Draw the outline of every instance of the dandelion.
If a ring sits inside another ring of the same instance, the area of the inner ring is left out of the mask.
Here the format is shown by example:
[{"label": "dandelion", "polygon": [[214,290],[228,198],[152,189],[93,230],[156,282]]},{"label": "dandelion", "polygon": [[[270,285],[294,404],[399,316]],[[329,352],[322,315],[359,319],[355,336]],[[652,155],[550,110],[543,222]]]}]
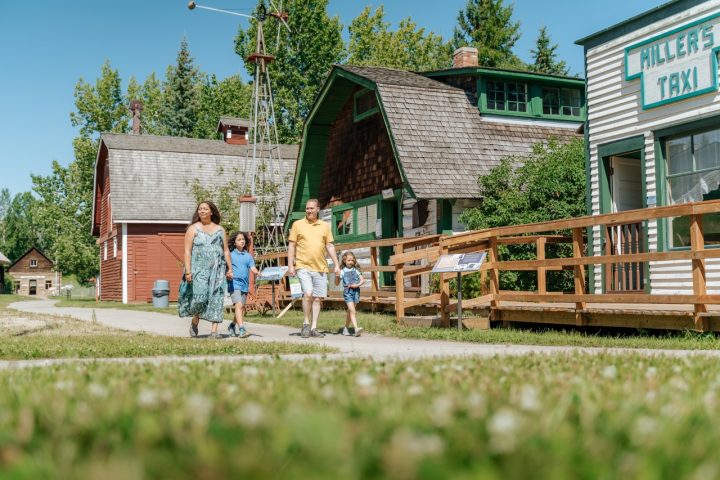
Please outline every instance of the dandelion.
[{"label": "dandelion", "polygon": [[416,477],[416,470],[418,466],[419,460],[430,456],[438,456],[443,454],[445,450],[445,444],[443,440],[440,436],[433,434],[426,434],[416,433],[402,427],[394,433],[386,446],[383,450],[383,459],[385,466],[390,478],[412,478]]},{"label": "dandelion", "polygon": [[71,381],[60,381],[55,383],[55,386],[56,390],[63,391],[70,391],[74,389],[74,383]]},{"label": "dandelion", "polygon": [[251,365],[247,365],[242,368],[242,372],[243,376],[253,377],[257,377],[259,373],[259,371],[257,367]]},{"label": "dandelion", "polygon": [[417,384],[414,384],[407,388],[407,394],[410,396],[417,396],[421,395],[424,391],[423,387]]},{"label": "dandelion", "polygon": [[670,379],[669,384],[676,389],[682,391],[688,391],[689,387],[686,381],[682,378],[678,376],[675,376]]},{"label": "dandelion", "polygon": [[453,413],[453,401],[449,395],[443,395],[434,399],[431,410],[432,412],[432,422],[439,426],[445,426],[449,424]]},{"label": "dandelion", "polygon": [[655,367],[649,367],[646,372],[645,377],[648,379],[652,379],[656,377],[657,375],[657,368]]},{"label": "dandelion", "polygon": [[325,385],[321,390],[321,396],[326,400],[331,400],[335,398],[335,391],[333,387],[329,385]]},{"label": "dandelion", "polygon": [[646,445],[650,440],[651,442],[660,429],[657,420],[648,416],[644,415],[637,418],[632,429],[632,438],[637,445]]},{"label": "dandelion", "polygon": [[204,412],[208,412],[212,409],[213,405],[213,399],[205,395],[197,393],[192,393],[194,394],[189,395],[185,403],[186,409],[194,413]]}]

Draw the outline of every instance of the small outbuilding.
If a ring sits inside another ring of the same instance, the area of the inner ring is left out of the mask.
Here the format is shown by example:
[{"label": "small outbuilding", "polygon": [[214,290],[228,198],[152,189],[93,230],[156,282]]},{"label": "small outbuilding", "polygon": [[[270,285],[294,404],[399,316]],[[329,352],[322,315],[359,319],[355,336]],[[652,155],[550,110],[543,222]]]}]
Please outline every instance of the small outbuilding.
[{"label": "small outbuilding", "polygon": [[[9,266],[8,273],[13,277],[13,292],[20,295],[46,297],[59,294],[62,277],[61,273],[55,270],[55,265],[53,261],[36,248],[32,247]],[[2,259],[0,259],[0,265],[2,265]]]}]

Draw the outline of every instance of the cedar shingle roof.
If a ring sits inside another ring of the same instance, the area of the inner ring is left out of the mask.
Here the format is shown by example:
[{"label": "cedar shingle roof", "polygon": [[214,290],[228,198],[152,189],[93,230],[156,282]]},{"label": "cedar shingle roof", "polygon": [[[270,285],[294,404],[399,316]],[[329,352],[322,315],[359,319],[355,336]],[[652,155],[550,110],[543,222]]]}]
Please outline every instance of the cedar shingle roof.
[{"label": "cedar shingle roof", "polygon": [[244,127],[249,129],[251,127],[250,120],[238,117],[224,116],[220,116],[218,126],[218,131],[220,131],[222,125],[238,127]]},{"label": "cedar shingle roof", "polygon": [[419,74],[401,70],[373,67],[360,67],[343,65],[337,67],[375,82],[388,120],[390,132],[396,146],[402,168],[413,191],[418,198],[470,198],[479,196],[478,176],[487,173],[509,155],[525,155],[531,152],[533,145],[552,136],[564,139],[576,138],[577,124],[569,124],[569,128],[536,121],[510,121],[481,116],[478,109],[465,91]]},{"label": "cedar shingle roof", "polygon": [[[109,172],[112,214],[114,222],[164,221],[189,222],[197,203],[190,188],[196,178],[205,189],[224,185],[233,180],[241,186],[253,153],[253,145],[229,145],[222,141],[159,136],[102,133],[101,141],[108,149]],[[298,145],[278,145],[274,158],[280,157],[280,161],[273,167],[281,184],[280,198],[283,218],[287,208],[298,151]],[[264,152],[258,151],[259,157]]]}]

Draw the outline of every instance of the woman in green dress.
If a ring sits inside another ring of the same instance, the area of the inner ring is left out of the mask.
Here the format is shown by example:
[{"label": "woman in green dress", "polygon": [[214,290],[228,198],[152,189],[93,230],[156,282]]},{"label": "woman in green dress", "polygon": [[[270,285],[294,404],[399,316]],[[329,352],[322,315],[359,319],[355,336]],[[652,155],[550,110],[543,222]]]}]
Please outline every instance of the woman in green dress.
[{"label": "woman in green dress", "polygon": [[226,279],[233,279],[232,267],[225,230],[220,226],[221,217],[218,209],[211,201],[203,201],[197,207],[191,223],[186,232],[184,242],[184,273],[180,288],[178,303],[179,316],[184,317],[193,316],[190,327],[190,336],[194,337],[198,335],[198,325],[201,318],[212,323],[210,338],[221,338],[217,328],[223,320],[224,312],[224,298],[227,287]]}]

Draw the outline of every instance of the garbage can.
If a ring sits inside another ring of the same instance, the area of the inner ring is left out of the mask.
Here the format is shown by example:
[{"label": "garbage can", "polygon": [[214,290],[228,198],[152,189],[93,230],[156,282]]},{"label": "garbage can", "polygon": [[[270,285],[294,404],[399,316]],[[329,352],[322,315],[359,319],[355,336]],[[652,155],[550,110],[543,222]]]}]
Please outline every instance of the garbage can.
[{"label": "garbage can", "polygon": [[161,308],[168,307],[169,303],[169,282],[166,280],[156,280],[154,286],[152,290],[152,300],[153,306],[157,308]]}]

